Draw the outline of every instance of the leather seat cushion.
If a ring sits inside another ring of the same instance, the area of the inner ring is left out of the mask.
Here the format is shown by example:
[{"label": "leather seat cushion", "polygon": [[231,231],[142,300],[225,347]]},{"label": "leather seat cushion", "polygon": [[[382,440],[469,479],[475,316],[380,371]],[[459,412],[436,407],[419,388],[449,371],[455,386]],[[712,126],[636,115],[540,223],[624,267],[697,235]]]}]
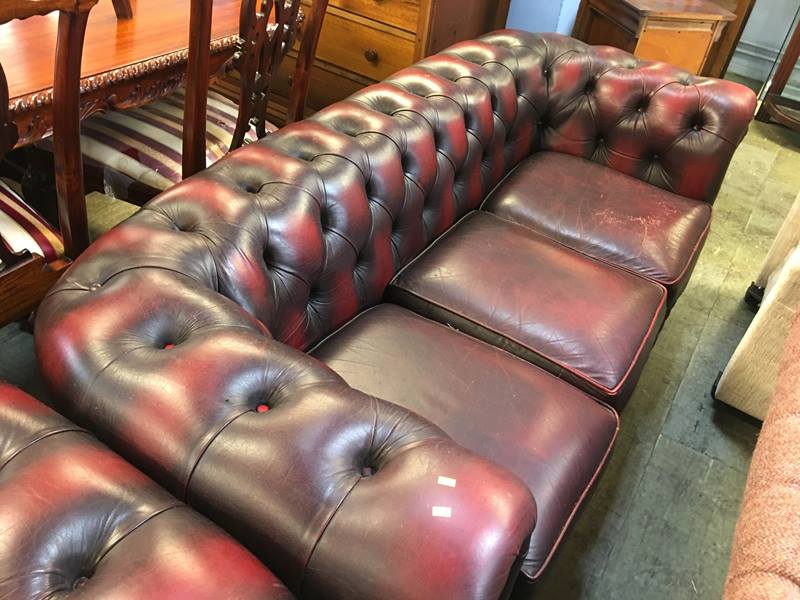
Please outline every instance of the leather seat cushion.
[{"label": "leather seat cushion", "polygon": [[605,462],[619,428],[616,412],[548,373],[504,351],[391,304],[381,304],[362,313],[311,352],[338,372],[351,386],[403,406],[431,420],[462,445],[510,469],[528,484],[537,502],[538,518],[522,571],[533,579],[542,571]]},{"label": "leather seat cushion", "polygon": [[456,327],[541,366],[618,408],[622,408],[630,395],[664,318],[667,291],[657,283],[573,251],[529,229],[485,212],[474,212],[469,214],[399,273],[390,287],[389,297],[419,313]]},{"label": "leather seat cushion", "polygon": [[[122,199],[128,199],[139,194],[153,196],[182,180],[182,146],[185,88],[180,89],[160,100],[129,110],[108,112],[92,116],[82,122],[81,145],[90,181],[94,182],[98,179],[97,170],[102,171],[101,178],[106,193]],[[234,132],[238,113],[238,105],[212,86],[209,91],[206,125],[206,162],[208,167],[226,154]],[[246,136],[246,141],[256,141],[255,131],[251,129]],[[267,127],[274,131],[274,126]]]},{"label": "leather seat cushion", "polygon": [[712,213],[710,204],[680,196],[586,159],[554,152],[540,152],[523,161],[495,190],[484,204],[484,209],[512,221],[522,224],[587,255],[633,271],[659,282],[668,288],[672,303],[685,288],[708,232]]},{"label": "leather seat cushion", "polygon": [[[64,247],[60,233],[50,223],[28,204],[4,181],[0,180],[0,243],[4,243],[13,252],[18,253],[26,251],[43,256],[49,263],[64,255]],[[0,270],[3,265],[0,261]]]}]

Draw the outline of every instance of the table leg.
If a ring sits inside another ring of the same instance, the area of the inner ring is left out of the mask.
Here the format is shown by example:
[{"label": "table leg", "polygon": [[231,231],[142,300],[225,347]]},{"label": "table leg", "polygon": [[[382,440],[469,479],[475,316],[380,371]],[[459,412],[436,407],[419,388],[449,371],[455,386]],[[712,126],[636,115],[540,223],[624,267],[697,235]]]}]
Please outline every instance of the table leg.
[{"label": "table leg", "polygon": [[133,14],[133,10],[131,4],[131,0],[112,0],[116,15],[118,19],[132,19],[134,15]]}]

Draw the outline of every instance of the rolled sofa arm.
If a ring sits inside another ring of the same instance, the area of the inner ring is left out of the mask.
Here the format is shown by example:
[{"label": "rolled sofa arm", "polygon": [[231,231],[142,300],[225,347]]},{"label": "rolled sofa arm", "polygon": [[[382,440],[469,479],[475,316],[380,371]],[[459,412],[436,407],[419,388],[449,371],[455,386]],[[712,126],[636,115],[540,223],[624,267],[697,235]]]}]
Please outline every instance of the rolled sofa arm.
[{"label": "rolled sofa arm", "polygon": [[[176,494],[224,527],[267,564],[292,591],[307,598],[496,598],[509,591],[535,521],[535,504],[527,487],[509,472],[456,445],[444,432],[411,412],[353,390],[319,361],[272,339],[258,320],[193,277],[165,268],[131,268],[107,277],[104,261],[79,262],[42,304],[36,323],[37,350],[45,377],[56,393],[58,406]],[[109,235],[126,235],[124,224]]]},{"label": "rolled sofa arm", "polygon": [[[604,46],[590,46],[578,40],[554,33],[536,34],[514,30],[500,30],[471,41],[461,42],[411,68],[417,71],[426,70],[452,80],[473,76],[469,70],[477,67],[492,72],[490,80],[484,70],[478,78],[486,83],[493,97],[494,118],[509,134],[505,142],[505,154],[516,154],[514,162],[537,150],[556,151],[586,158],[683,196],[713,203],[737,145],[746,133],[755,111],[756,97],[750,89],[731,81],[698,77],[667,63],[643,61],[622,50]],[[389,81],[414,80],[402,70]]]}]

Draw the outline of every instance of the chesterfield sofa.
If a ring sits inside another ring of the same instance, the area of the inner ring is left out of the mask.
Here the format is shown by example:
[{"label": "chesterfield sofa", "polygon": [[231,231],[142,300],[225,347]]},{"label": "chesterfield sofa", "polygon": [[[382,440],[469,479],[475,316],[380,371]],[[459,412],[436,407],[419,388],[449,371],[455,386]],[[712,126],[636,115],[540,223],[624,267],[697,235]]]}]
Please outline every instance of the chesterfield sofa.
[{"label": "chesterfield sofa", "polygon": [[7,600],[63,598],[77,591],[81,598],[113,599],[182,598],[197,600],[236,600],[292,599],[292,594],[255,557],[213,524],[154,484],[151,480],[97,442],[89,433],[21,391],[0,381],[0,578],[0,598]]},{"label": "chesterfield sofa", "polygon": [[543,571],[610,454],[620,417],[669,309],[683,291],[709,230],[712,202],[756,107],[753,92],[731,82],[698,78],[665,64],[643,62],[615,48],[593,47],[560,35],[500,31],[454,46],[236,152],[169,190],[94,243],[71,267],[42,303],[36,322],[36,352],[59,409],[242,542],[302,598],[494,598],[507,594],[519,569],[532,580]]}]

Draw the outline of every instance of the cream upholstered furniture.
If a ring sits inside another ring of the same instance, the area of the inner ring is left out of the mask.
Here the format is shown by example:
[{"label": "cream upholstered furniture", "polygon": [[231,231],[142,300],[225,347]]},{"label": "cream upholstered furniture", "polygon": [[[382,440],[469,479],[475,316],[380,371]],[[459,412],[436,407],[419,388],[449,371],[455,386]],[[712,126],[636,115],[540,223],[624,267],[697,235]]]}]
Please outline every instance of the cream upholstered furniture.
[{"label": "cream upholstered furniture", "polygon": [[725,600],[767,600],[800,598],[800,494],[797,483],[800,478],[800,315],[796,315],[790,326],[780,365],[775,393],[753,456],[739,520],[737,524],[730,566],[724,594]]},{"label": "cream upholstered furniture", "polygon": [[768,256],[754,285],[765,290],[758,312],[722,374],[714,392],[717,399],[759,419],[764,419],[777,382],[779,359],[782,354],[790,324],[800,309],[800,196],[798,196],[769,252]]}]

